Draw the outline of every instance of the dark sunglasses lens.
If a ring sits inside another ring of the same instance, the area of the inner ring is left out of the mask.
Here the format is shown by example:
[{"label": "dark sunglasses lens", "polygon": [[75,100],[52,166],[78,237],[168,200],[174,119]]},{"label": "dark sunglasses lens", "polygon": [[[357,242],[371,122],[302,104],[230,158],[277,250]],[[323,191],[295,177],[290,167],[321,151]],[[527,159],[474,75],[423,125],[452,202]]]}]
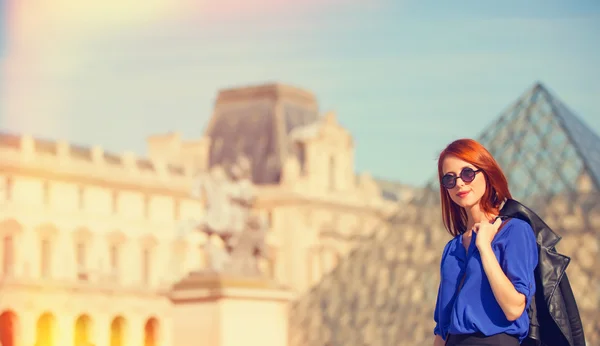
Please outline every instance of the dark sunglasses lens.
[{"label": "dark sunglasses lens", "polygon": [[442,177],[442,184],[445,188],[449,189],[453,188],[456,184],[456,177],[455,177],[452,175],[446,175]]},{"label": "dark sunglasses lens", "polygon": [[470,168],[466,168],[462,170],[460,175],[462,180],[465,182],[472,182],[474,179],[476,174],[474,170]]}]

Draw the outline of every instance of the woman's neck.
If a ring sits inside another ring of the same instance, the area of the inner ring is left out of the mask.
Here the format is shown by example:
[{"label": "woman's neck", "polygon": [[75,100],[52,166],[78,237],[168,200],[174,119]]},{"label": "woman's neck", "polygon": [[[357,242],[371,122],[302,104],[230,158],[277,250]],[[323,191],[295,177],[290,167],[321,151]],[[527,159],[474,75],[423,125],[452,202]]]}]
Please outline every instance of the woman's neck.
[{"label": "woman's neck", "polygon": [[482,211],[479,205],[475,205],[470,208],[466,208],[467,218],[466,230],[465,230],[469,235],[473,228],[476,223],[479,223],[485,221],[489,221],[489,215]]}]

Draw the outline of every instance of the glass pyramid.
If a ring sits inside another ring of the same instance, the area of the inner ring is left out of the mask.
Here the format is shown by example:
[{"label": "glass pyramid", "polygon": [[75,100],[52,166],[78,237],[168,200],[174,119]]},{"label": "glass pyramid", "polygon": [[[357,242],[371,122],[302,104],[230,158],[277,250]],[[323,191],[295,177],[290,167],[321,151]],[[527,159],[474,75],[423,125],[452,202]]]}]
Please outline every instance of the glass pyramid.
[{"label": "glass pyramid", "polygon": [[[290,346],[355,345],[400,345],[431,344],[433,340],[433,312],[439,279],[439,256],[449,237],[442,225],[439,203],[439,189],[437,179],[432,179],[423,192],[408,204],[400,204],[397,213],[385,227],[378,229],[307,293],[293,304],[290,313]],[[600,327],[595,317],[600,307],[600,274],[593,262],[598,256],[600,228],[600,138],[540,84],[536,84],[512,105],[478,138],[492,153],[506,173],[513,196],[534,209],[557,231],[564,237],[558,247],[562,252],[573,256],[568,272],[579,305],[588,344],[600,344]]]},{"label": "glass pyramid", "polygon": [[592,131],[561,102],[550,94],[541,84],[536,84],[499,118],[497,122],[484,131],[479,140],[493,154],[505,171],[515,198],[525,199],[540,195],[544,196],[576,192],[580,189],[577,184],[581,179],[582,175],[591,180],[596,190],[600,192],[600,137]]}]

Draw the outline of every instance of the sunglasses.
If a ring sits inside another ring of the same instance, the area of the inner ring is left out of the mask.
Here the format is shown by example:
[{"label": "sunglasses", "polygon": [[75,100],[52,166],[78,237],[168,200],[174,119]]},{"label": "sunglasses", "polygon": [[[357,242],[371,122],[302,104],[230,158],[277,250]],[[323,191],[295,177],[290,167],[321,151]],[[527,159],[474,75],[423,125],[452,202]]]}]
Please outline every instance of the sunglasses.
[{"label": "sunglasses", "polygon": [[468,183],[472,182],[475,178],[477,173],[482,170],[475,170],[468,167],[464,167],[460,173],[458,177],[453,174],[448,173],[442,177],[441,182],[442,186],[447,189],[451,189],[455,187],[458,178],[461,178],[462,182]]}]

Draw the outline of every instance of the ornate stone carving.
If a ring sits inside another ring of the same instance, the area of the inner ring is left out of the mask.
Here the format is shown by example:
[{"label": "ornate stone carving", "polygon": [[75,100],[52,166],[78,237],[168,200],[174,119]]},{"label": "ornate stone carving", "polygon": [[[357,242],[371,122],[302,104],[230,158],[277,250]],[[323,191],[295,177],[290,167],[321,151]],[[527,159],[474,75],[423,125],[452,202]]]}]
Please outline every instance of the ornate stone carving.
[{"label": "ornate stone carving", "polygon": [[[227,167],[214,166],[210,172],[202,174],[198,177],[192,193],[197,198],[203,198],[206,202],[206,210],[204,216],[200,219],[195,221],[195,229],[207,235],[207,239],[204,245],[204,251],[207,258],[208,270],[213,272],[245,276],[262,276],[258,263],[261,257],[268,258],[265,240],[268,224],[265,220],[252,212],[257,190],[252,182],[251,162],[246,158],[241,156],[235,163]],[[220,238],[225,246],[221,247],[214,243],[216,237]]]}]

